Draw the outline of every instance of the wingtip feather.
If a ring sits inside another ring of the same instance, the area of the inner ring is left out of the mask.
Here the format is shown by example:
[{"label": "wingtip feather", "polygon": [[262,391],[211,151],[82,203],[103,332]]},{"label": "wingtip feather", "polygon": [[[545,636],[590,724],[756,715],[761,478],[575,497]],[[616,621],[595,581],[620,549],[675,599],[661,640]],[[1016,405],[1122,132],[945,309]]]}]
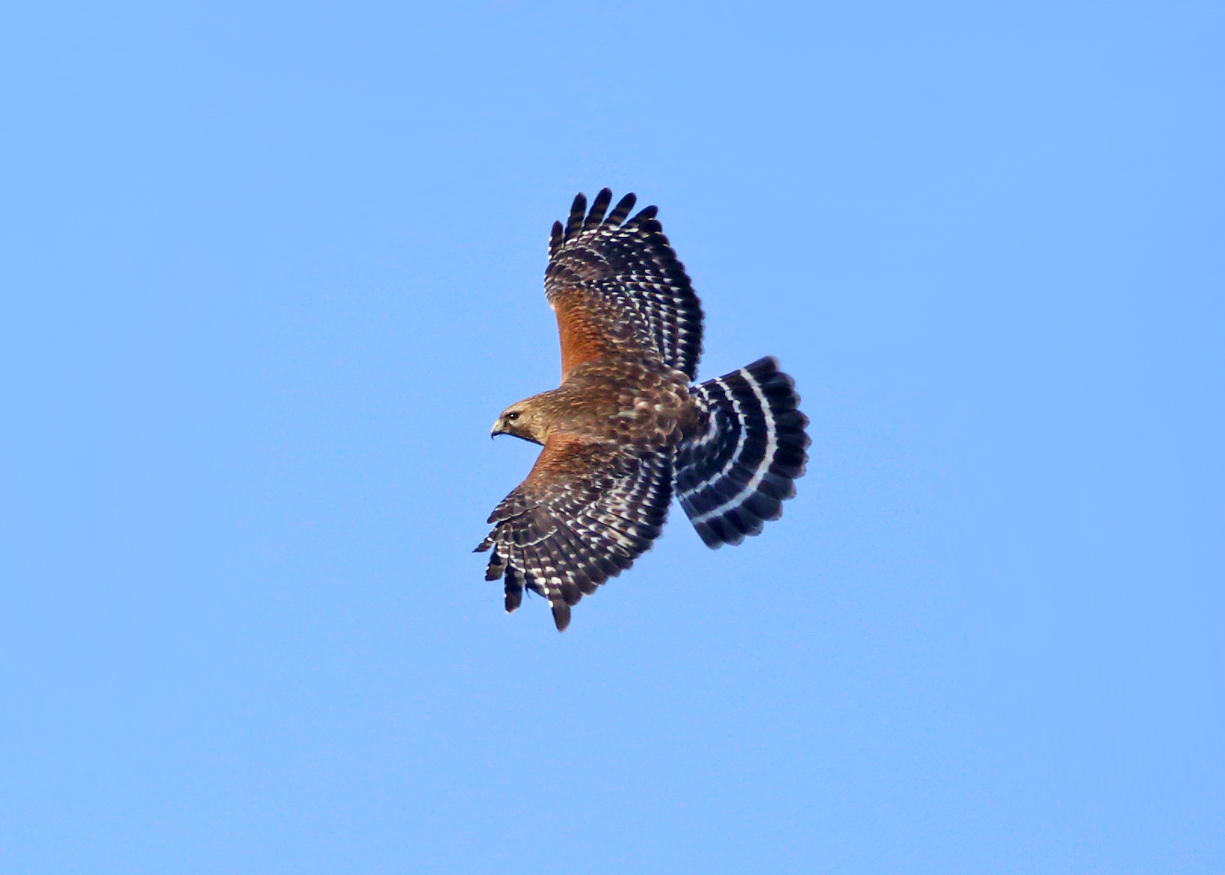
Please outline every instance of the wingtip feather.
[{"label": "wingtip feather", "polygon": [[637,199],[635,194],[631,192],[623,196],[606,219],[606,223],[615,226],[620,226],[633,208],[636,203]]},{"label": "wingtip feather", "polygon": [[565,229],[564,233],[564,237],[568,239],[581,229],[586,215],[587,207],[587,200],[585,194],[580,192],[575,196]]},{"label": "wingtip feather", "polygon": [[598,227],[603,220],[608,206],[611,200],[612,194],[611,190],[606,187],[600,190],[593,202],[590,210],[583,225],[583,230],[585,231]]}]

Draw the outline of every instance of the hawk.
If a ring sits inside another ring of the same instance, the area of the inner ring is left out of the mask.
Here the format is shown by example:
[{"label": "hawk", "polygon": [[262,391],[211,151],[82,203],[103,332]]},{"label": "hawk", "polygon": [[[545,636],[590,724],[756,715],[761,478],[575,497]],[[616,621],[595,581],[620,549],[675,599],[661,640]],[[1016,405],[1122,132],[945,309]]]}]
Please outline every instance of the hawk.
[{"label": "hawk", "polygon": [[562,385],[509,406],[496,420],[491,435],[510,434],[544,447],[526,479],[498,505],[487,521],[495,527],[475,551],[492,550],[485,579],[503,579],[507,613],[520,607],[524,587],[548,599],[558,631],[568,627],[572,605],[633,564],[661,533],[674,494],[705,544],[713,548],[761,533],[764,521],[780,518],[783,501],[796,495],[794,481],[804,473],[810,441],[792,381],[772,356],[694,386],[702,343],[703,313],[690,281],[649,205],[626,221],[637,199],[629,193],[606,215],[612,192],[605,187],[587,210],[586,196],[577,194],[565,226],[556,221],[551,233],[544,291],[557,319],[561,351]]}]

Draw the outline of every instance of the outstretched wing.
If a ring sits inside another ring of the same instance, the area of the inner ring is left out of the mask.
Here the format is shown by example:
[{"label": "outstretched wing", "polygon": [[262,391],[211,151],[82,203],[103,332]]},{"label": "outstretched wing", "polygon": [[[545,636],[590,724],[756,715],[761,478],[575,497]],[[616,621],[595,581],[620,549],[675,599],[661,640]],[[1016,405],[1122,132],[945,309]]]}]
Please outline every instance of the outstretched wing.
[{"label": "outstretched wing", "polygon": [[605,216],[612,194],[607,187],[598,193],[588,213],[586,196],[577,194],[565,227],[557,221],[552,228],[545,282],[546,295],[558,318],[563,378],[576,364],[597,359],[630,356],[655,359],[695,379],[701,351],[703,317],[699,301],[656,216],[657,208],[650,205],[625,222],[637,199],[629,193]]},{"label": "outstretched wing", "polygon": [[505,578],[505,602],[508,613],[519,607],[524,586],[548,599],[559,632],[568,626],[571,607],[610,577],[629,567],[657,538],[665,521],[671,497],[672,458],[664,453],[636,452],[608,443],[593,443],[562,435],[549,437],[528,478],[505,498],[488,518],[494,529],[475,550],[493,550],[487,569],[486,580]]}]

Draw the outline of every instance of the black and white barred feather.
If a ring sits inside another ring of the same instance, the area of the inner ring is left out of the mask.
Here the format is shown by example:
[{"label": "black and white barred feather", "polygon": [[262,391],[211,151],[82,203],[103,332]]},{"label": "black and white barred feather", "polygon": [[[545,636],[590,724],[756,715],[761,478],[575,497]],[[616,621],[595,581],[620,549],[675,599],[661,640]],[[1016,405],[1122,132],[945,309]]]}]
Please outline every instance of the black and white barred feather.
[{"label": "black and white barred feather", "polygon": [[657,207],[650,205],[625,222],[636,201],[636,195],[627,193],[606,217],[612,194],[606,187],[598,193],[588,213],[586,196],[577,194],[566,225],[554,223],[549,244],[550,261],[545,278],[546,293],[550,299],[564,287],[579,286],[610,307],[622,323],[616,327],[632,326],[643,348],[654,353],[662,362],[696,380],[697,365],[701,354],[703,314],[691,282],[656,218]]},{"label": "black and white barred feather", "polygon": [[797,408],[799,400],[791,378],[778,370],[777,360],[769,356],[726,375],[704,382],[690,391],[704,418],[702,429],[678,448],[673,486],[677,497],[704,542],[711,548],[740,543],[744,537],[761,533],[764,521],[780,518],[783,501],[796,495],[794,481],[804,473],[810,441],[804,430],[809,421]]}]

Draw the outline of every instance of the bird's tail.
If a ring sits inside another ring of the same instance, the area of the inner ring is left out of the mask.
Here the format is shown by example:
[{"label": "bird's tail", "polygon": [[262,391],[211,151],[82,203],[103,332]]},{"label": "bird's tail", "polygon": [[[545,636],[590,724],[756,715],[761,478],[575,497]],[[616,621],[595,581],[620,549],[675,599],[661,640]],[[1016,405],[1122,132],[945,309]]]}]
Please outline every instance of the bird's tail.
[{"label": "bird's tail", "polygon": [[792,378],[778,370],[777,360],[769,356],[726,375],[702,383],[690,392],[705,415],[705,428],[697,437],[683,443],[678,450],[674,479],[675,492],[696,530],[709,547],[740,543],[746,535],[759,535],[765,521],[781,517],[783,501],[796,495],[794,481],[804,473],[810,441],[805,431],[809,419],[797,409],[799,399]]}]

